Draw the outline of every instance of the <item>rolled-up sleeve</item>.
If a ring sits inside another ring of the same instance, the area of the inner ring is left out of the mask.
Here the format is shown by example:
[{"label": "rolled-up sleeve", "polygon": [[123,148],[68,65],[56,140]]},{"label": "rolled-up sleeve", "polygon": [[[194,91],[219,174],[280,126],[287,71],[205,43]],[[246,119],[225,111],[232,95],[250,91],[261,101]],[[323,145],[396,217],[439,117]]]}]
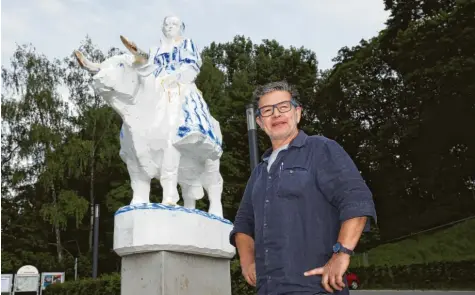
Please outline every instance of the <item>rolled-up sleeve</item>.
[{"label": "rolled-up sleeve", "polygon": [[252,202],[252,190],[254,185],[255,179],[254,172],[250,178],[246,186],[245,191],[235,218],[233,229],[230,234],[229,238],[230,244],[236,247],[235,238],[236,233],[242,233],[248,235],[254,239],[254,212]]},{"label": "rolled-up sleeve", "polygon": [[[372,194],[353,161],[343,148],[339,144],[333,140],[327,140],[324,145],[318,163],[317,176],[319,185],[324,194],[331,204],[337,208],[339,212],[339,217],[341,222],[352,218],[365,216],[372,217],[375,222],[377,222],[377,217]],[[370,230],[370,219],[368,219],[364,231]]]}]

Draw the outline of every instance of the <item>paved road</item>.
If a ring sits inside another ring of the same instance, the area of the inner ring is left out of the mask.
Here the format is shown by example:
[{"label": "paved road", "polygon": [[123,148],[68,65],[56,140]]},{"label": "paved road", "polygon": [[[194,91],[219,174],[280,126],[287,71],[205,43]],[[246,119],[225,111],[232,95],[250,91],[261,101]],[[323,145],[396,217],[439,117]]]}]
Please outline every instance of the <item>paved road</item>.
[{"label": "paved road", "polygon": [[475,291],[413,291],[407,290],[409,291],[403,291],[381,290],[373,290],[369,291],[363,290],[359,290],[357,291],[350,291],[350,294],[359,295],[375,295],[379,294],[390,295],[475,295]]}]

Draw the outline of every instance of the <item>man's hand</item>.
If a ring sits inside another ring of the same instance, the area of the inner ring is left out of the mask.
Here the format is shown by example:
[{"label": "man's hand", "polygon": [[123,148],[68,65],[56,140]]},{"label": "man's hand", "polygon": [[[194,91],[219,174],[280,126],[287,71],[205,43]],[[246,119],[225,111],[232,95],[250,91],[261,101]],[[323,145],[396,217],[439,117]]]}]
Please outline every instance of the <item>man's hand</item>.
[{"label": "man's hand", "polygon": [[313,269],[308,271],[304,273],[305,276],[316,275],[322,275],[322,284],[326,291],[331,293],[335,290],[341,291],[345,286],[343,281],[343,277],[349,266],[350,262],[350,256],[346,254],[342,253],[338,253],[333,255],[331,259],[329,260],[325,266]]},{"label": "man's hand", "polygon": [[242,274],[248,284],[255,287],[256,285],[256,274],[255,263],[253,263],[247,266],[243,267],[242,268]]}]

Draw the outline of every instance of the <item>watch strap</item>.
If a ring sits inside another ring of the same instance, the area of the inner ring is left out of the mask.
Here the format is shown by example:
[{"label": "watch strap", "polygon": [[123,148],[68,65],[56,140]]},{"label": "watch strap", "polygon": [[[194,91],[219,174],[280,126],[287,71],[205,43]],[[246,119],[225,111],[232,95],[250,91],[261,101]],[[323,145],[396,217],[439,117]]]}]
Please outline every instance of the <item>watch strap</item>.
[{"label": "watch strap", "polygon": [[342,245],[341,243],[337,242],[333,247],[333,251],[335,254],[338,253],[343,253],[347,254],[351,256],[354,255],[354,251],[347,248]]}]

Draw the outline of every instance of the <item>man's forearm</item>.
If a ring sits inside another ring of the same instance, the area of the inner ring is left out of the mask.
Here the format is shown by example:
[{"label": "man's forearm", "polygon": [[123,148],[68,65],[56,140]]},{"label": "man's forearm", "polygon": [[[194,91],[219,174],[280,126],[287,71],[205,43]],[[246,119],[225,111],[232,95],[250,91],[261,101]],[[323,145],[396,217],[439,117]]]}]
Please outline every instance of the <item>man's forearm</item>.
[{"label": "man's forearm", "polygon": [[241,267],[246,267],[251,264],[255,262],[254,242],[253,238],[248,235],[241,233],[237,233],[235,237],[236,245],[239,255],[240,259]]},{"label": "man's forearm", "polygon": [[357,218],[352,218],[345,221],[343,223],[340,230],[338,240],[343,246],[349,249],[354,250],[361,236],[367,221],[367,217],[355,217]]}]

